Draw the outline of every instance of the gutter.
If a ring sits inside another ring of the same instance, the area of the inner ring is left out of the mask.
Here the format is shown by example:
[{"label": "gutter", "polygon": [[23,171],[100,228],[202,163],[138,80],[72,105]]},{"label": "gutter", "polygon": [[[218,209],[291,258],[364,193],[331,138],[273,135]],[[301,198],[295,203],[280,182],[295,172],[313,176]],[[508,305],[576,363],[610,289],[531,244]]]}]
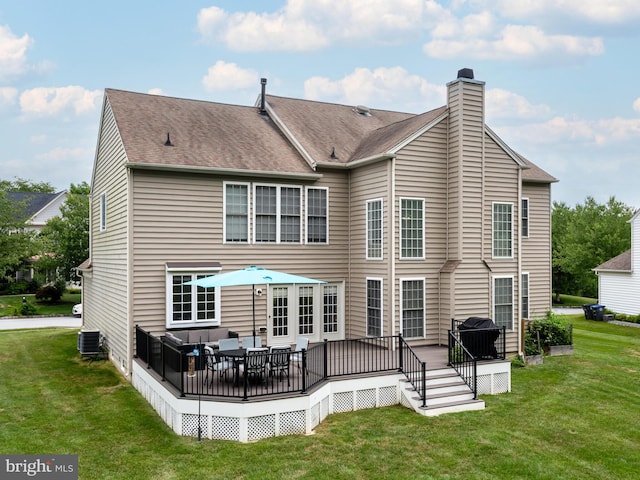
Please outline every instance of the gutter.
[{"label": "gutter", "polygon": [[183,166],[147,163],[137,163],[127,162],[124,167],[134,170],[147,170],[173,172],[192,173],[199,173],[237,176],[246,177],[275,177],[289,179],[312,181],[316,181],[322,178],[323,174],[313,173],[298,173],[275,171],[258,171],[241,169],[193,166]]}]

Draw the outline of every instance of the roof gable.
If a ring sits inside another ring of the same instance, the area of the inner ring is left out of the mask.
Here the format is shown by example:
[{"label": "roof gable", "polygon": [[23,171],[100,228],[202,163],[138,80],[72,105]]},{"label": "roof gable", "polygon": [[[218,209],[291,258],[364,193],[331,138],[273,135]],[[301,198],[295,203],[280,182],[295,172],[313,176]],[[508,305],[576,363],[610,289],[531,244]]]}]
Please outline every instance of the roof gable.
[{"label": "roof gable", "polygon": [[[64,191],[53,193],[29,192],[7,191],[7,199],[16,204],[23,204],[24,208],[22,212],[25,217],[32,220],[42,212],[48,209],[67,192]],[[56,216],[59,212],[59,208],[58,211],[48,216]]]},{"label": "roof gable", "polygon": [[627,272],[631,272],[631,248],[617,256],[605,262],[594,269],[596,271],[608,271]]}]

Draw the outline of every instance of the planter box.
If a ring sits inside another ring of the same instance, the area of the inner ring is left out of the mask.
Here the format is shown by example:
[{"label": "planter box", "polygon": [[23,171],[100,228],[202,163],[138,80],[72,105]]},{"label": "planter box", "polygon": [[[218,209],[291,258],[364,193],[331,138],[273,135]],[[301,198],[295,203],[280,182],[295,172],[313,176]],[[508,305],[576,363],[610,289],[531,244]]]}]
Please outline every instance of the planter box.
[{"label": "planter box", "polygon": [[535,365],[542,364],[543,362],[543,355],[539,354],[541,355],[531,355],[525,356],[525,363],[529,365]]},{"label": "planter box", "polygon": [[574,349],[573,345],[559,345],[553,346],[543,347],[545,354],[550,356],[567,355],[571,355],[574,353]]}]

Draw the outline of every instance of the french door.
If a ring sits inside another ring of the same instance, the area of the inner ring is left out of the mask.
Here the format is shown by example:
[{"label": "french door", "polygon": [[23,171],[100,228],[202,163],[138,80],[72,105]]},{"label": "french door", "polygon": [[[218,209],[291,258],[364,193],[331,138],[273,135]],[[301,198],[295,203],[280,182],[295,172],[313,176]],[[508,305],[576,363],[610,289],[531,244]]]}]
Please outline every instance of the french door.
[{"label": "french door", "polygon": [[344,290],[342,284],[316,284],[312,285],[273,285],[269,287],[267,300],[269,306],[268,319],[267,344],[295,344],[298,337],[306,337],[311,342],[319,342],[325,340],[342,339],[344,335]]}]

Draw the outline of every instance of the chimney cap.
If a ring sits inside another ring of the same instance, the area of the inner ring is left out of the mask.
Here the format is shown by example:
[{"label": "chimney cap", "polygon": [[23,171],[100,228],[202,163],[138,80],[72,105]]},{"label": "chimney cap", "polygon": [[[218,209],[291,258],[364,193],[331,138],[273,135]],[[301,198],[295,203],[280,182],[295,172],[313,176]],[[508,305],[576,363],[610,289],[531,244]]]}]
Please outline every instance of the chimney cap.
[{"label": "chimney cap", "polygon": [[457,78],[459,79],[461,78],[474,79],[474,74],[473,69],[469,68],[464,68],[459,70],[458,71]]}]

